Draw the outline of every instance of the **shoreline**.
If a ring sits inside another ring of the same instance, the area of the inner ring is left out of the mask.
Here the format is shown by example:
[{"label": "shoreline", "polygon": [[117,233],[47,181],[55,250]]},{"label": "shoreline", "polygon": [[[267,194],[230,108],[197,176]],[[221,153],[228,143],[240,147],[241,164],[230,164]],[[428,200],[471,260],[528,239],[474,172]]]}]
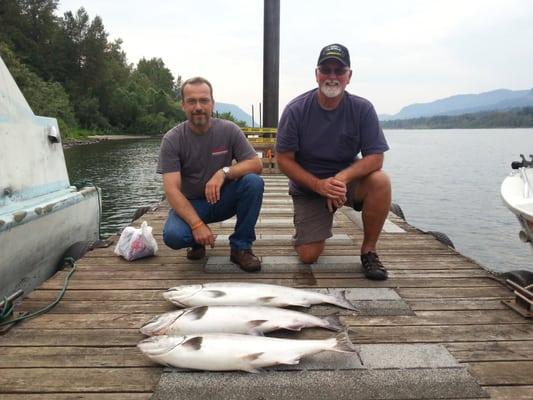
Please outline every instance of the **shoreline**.
[{"label": "shoreline", "polygon": [[67,149],[76,146],[98,143],[106,141],[128,140],[137,139],[146,139],[159,137],[156,135],[151,136],[149,135],[91,135],[86,137],[71,139],[62,139],[62,145],[63,149]]}]

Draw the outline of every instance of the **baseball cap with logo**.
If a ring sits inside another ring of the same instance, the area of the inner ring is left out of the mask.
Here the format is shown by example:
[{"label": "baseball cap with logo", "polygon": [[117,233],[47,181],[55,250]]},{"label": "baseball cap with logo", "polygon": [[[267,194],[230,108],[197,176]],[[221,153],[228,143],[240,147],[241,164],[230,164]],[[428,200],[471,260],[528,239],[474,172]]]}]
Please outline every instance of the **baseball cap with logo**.
[{"label": "baseball cap with logo", "polygon": [[350,58],[348,50],[346,47],[340,44],[331,44],[324,47],[320,52],[318,60],[317,65],[321,65],[325,61],[329,59],[336,59],[344,65],[350,67]]}]

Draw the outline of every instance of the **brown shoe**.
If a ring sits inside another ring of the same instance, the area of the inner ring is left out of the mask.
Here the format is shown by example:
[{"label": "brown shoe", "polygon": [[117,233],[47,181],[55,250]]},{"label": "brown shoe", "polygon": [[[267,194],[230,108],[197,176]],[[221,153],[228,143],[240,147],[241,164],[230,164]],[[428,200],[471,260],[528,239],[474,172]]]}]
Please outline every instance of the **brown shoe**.
[{"label": "brown shoe", "polygon": [[241,250],[237,250],[231,249],[230,260],[234,263],[238,265],[243,271],[248,272],[256,272],[260,271],[261,267],[261,263],[259,259],[252,253],[251,249]]},{"label": "brown shoe", "polygon": [[187,256],[186,254],[187,259],[192,260],[199,260],[204,258],[206,254],[205,246],[199,246],[197,247],[193,247],[187,250]]}]

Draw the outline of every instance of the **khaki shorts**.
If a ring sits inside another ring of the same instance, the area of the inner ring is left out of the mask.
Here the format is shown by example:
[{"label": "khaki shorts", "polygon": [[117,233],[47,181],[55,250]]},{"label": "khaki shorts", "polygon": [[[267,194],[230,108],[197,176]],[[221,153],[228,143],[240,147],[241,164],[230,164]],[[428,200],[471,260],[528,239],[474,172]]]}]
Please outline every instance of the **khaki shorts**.
[{"label": "khaki shorts", "polygon": [[[332,227],[334,212],[329,211],[326,198],[316,195],[292,195],[294,210],[294,219],[295,233],[292,240],[293,245],[297,246],[310,243],[323,241],[332,236]],[[348,191],[349,195],[345,205],[353,208],[357,211],[362,211],[362,203],[357,201],[352,197],[358,182],[353,182],[348,185]]]}]

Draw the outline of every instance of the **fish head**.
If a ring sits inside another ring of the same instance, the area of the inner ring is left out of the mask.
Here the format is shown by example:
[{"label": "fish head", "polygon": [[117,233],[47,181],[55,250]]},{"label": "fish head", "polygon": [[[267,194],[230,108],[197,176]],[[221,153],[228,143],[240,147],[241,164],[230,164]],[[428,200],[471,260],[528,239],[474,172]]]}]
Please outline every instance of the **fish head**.
[{"label": "fish head", "polygon": [[155,357],[162,356],[168,353],[177,347],[184,343],[187,338],[184,336],[171,336],[163,335],[161,336],[155,336],[147,338],[138,343],[137,347],[146,355],[149,357]]},{"label": "fish head", "polygon": [[165,335],[174,322],[183,315],[187,311],[183,310],[176,310],[178,311],[171,312],[156,316],[144,324],[140,329],[141,333],[148,336]]},{"label": "fish head", "polygon": [[167,300],[179,306],[187,306],[182,302],[187,299],[192,297],[202,291],[203,286],[199,284],[195,284],[191,285],[184,285],[171,288],[162,294]]}]

